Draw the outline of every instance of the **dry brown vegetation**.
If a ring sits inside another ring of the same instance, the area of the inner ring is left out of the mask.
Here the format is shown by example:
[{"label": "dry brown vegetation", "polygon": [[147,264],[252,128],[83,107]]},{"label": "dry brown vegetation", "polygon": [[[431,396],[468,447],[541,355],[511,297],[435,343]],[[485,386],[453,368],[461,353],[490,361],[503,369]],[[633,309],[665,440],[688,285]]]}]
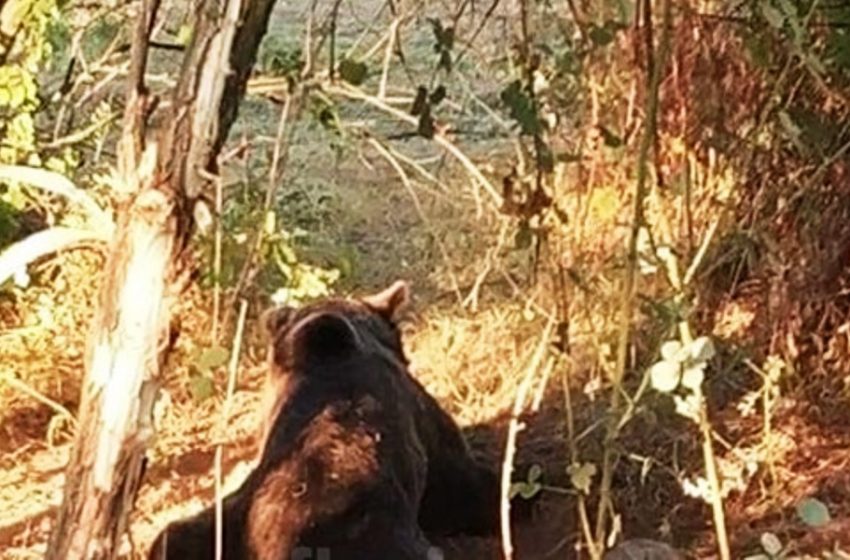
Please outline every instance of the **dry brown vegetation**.
[{"label": "dry brown vegetation", "polygon": [[[517,559],[588,558],[609,455],[611,502],[601,535],[615,541],[640,536],[670,542],[692,558],[718,558],[717,521],[708,502],[690,492],[705,475],[704,436],[710,437],[733,559],[768,553],[765,533],[779,538],[789,557],[850,558],[850,137],[850,9],[834,1],[673,2],[666,33],[663,2],[574,2],[466,2],[342,2],[338,16],[339,51],[367,64],[369,79],[328,82],[326,43],[300,86],[285,63],[314,21],[316,44],[327,34],[334,2],[290,2],[276,8],[260,65],[225,151],[221,313],[214,317],[212,233],[197,234],[199,276],[175,310],[181,333],[165,369],[155,437],[124,555],[139,558],[162,524],[211,503],[215,445],[224,445],[225,488],[234,488],[249,470],[256,452],[264,357],[256,318],[277,288],[303,289],[309,272],[292,273],[297,262],[341,271],[333,291],[362,293],[403,277],[412,282],[414,299],[404,327],[414,373],[463,426],[475,451],[501,467],[517,391],[526,384],[513,478],[522,482],[533,465],[543,469],[534,519],[513,529]],[[30,285],[0,285],[0,557],[41,558],[61,494],[84,369],[85,339],[97,300],[97,278],[104,265],[103,245],[94,242],[39,259],[27,267]],[[700,388],[710,431],[677,412],[671,395],[653,389],[647,372],[659,359],[662,345],[686,332],[711,337],[716,350]],[[120,82],[108,72],[123,60],[116,40],[66,94],[81,114],[120,107]],[[114,130],[73,145],[87,160],[62,170],[107,208],[112,201],[104,175],[114,163],[108,150]],[[224,435],[217,431],[225,401],[226,364],[202,367],[204,351],[232,344],[237,295],[249,301],[248,326]],[[40,137],[29,152],[59,156],[49,142],[88,123],[82,116],[69,125],[56,107],[39,106]],[[272,182],[278,230],[307,232],[302,238],[273,237],[247,268],[248,240],[266,223],[261,204]],[[425,119],[408,115],[418,85],[445,84],[449,97],[433,106],[436,139],[419,138]],[[38,228],[79,219],[55,198],[32,192],[26,202]],[[503,543],[485,538],[439,542],[450,558],[498,558]],[[426,16],[455,24],[452,73],[435,68],[434,31]],[[63,11],[73,31],[121,24],[72,1]],[[396,5],[401,53],[390,56],[384,99],[380,96],[390,4]],[[796,512],[811,497],[827,508],[830,520],[813,527]],[[0,219],[0,249],[27,236],[27,222],[19,215],[10,227]],[[155,88],[167,88],[176,61],[165,50],[154,63]],[[648,61],[660,62],[656,132],[649,125],[653,98]],[[277,135],[282,98],[294,103],[283,140]],[[572,466],[595,468],[585,494]],[[282,178],[270,176],[274,148],[283,149]],[[513,80],[538,84],[513,97],[503,94]],[[183,21],[185,2],[166,2],[172,21]],[[53,66],[40,75],[48,91],[62,78]],[[14,189],[0,180],[0,218]],[[0,163],[25,163],[24,155],[0,152]],[[176,41],[180,25],[167,25],[161,37]],[[637,194],[641,165],[646,172],[644,193]],[[236,281],[245,266],[252,274],[242,286]]]}]

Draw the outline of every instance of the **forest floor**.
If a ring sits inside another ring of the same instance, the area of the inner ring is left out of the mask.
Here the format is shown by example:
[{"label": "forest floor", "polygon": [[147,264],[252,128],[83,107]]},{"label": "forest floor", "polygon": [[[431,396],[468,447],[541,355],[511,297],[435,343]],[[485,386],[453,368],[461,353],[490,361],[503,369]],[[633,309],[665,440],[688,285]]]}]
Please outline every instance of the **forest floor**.
[{"label": "forest floor", "polygon": [[[538,303],[547,288],[533,279],[532,250],[507,250],[502,218],[491,210],[480,212],[480,203],[460,168],[415,138],[409,150],[426,162],[440,161],[442,186],[404,185],[391,167],[374,154],[347,153],[342,157],[307,129],[293,141],[285,182],[287,195],[279,220],[309,232],[302,254],[323,264],[345,262],[348,269],[338,289],[359,294],[383,288],[398,277],[412,282],[413,303],[402,326],[414,373],[461,424],[476,454],[501,469],[507,425],[519,385],[533,366],[546,319]],[[60,502],[72,424],[63,411],[38,399],[43,394],[73,413],[81,382],[85,335],[97,295],[92,273],[102,268],[102,252],[93,248],[72,251],[35,267],[30,273],[42,289],[27,290],[14,298],[0,295],[0,374],[24,382],[0,383],[0,559],[39,559],[43,554],[56,507]],[[797,556],[850,548],[850,408],[831,395],[788,395],[774,414],[770,442],[764,441],[761,417],[743,412],[727,397],[712,411],[721,470],[732,488],[724,504],[735,559],[757,553],[763,532],[772,532]],[[163,404],[158,408],[158,430],[123,556],[141,559],[154,535],[168,522],[197,511],[213,500],[215,447],[222,444],[224,490],[236,488],[255,461],[263,375],[263,346],[253,320],[268,302],[267,294],[252,294],[246,337],[228,417],[223,419],[225,368],[216,371],[214,396],[195,399],[189,380],[198,348],[209,339],[210,293],[195,286],[177,311],[183,329],[172,364],[166,367]],[[570,452],[566,428],[569,409],[586,462],[598,460],[606,412],[592,374],[577,368],[558,367],[535,377],[518,444],[514,479],[522,479],[533,464],[542,467],[544,487],[531,519],[513,528],[517,559],[583,558],[575,495],[567,474]],[[661,395],[623,431],[613,494],[621,535],[669,541],[692,558],[716,558],[710,507],[683,492],[684,479],[702,474],[700,435],[680,418],[666,413]],[[274,136],[275,116],[262,101],[248,99],[233,136]],[[501,558],[501,542],[483,538],[440,541],[448,560]],[[804,527],[794,514],[796,503],[813,496],[828,506],[833,520],[817,530]],[[508,140],[477,145],[472,157],[483,167],[496,165],[512,149]],[[755,457],[770,456],[770,465],[747,472]],[[227,426],[225,437],[217,439],[221,423]]]},{"label": "forest floor", "polygon": [[[414,373],[463,426],[474,449],[498,469],[505,446],[505,429],[517,388],[526,372],[538,340],[540,320],[528,320],[530,290],[516,289],[507,280],[490,283],[474,312],[459,306],[446,283],[440,253],[425,241],[427,227],[447,232],[481,228],[470,199],[454,210],[436,198],[424,208],[442,222],[425,224],[400,186],[389,177],[351,165],[331,173],[355,188],[339,190],[328,223],[336,223],[343,241],[355,244],[360,260],[362,289],[379,289],[397,276],[411,280],[415,300],[403,327]],[[801,403],[790,403],[775,417],[777,489],[751,483],[728,497],[726,507],[736,558],[753,551],[762,531],[773,531],[785,542],[794,541],[799,552],[850,545],[850,413],[836,418],[828,428],[814,422]],[[200,510],[213,499],[216,425],[221,421],[225,374],[216,377],[217,396],[200,402],[192,397],[185,364],[167,371],[166,400],[145,481],[136,504],[128,557],[140,558],[150,541],[167,522]],[[671,541],[694,558],[715,557],[709,509],[701,501],[684,496],[675,468],[700,472],[697,434],[679,426],[648,425],[642,419],[624,435],[625,454],[615,480],[615,496],[624,534]],[[70,444],[60,425],[53,443],[48,439],[53,411],[22,393],[4,387],[0,447],[0,558],[9,559],[39,558],[43,553],[55,508],[59,503]],[[569,481],[562,378],[557,373],[535,382],[533,393],[539,407],[527,413],[518,448],[516,478],[523,478],[529,465],[541,465],[546,486],[531,521],[514,528],[518,559],[580,558],[573,547],[580,539]],[[29,366],[31,378],[42,379],[38,390],[71,404],[79,381],[87,306],[75,305],[76,316],[67,314],[52,328],[7,329],[2,336],[17,343],[19,357],[9,356],[19,374]],[[263,377],[262,345],[250,336],[241,361],[223,445],[225,490],[235,488],[254,463]],[[572,380],[575,424],[589,429],[587,439],[601,439],[602,405],[583,396],[581,376]],[[449,559],[500,558],[501,544],[495,539],[455,539],[439,542]],[[793,518],[794,503],[813,494],[829,505],[835,521],[818,531],[805,530]],[[488,236],[481,235],[477,244],[450,248],[452,253],[465,255],[452,264],[465,290],[484,265]],[[716,419],[720,432],[741,442],[745,433],[757,434],[759,421],[728,411]],[[194,303],[181,310],[186,338],[204,337],[209,321]],[[75,284],[71,278],[100,257],[86,254],[65,257],[54,282]],[[47,308],[83,298],[93,303],[93,285],[43,303]],[[41,347],[46,354],[28,364],[19,356]],[[180,341],[176,354],[188,355],[190,342]]]}]

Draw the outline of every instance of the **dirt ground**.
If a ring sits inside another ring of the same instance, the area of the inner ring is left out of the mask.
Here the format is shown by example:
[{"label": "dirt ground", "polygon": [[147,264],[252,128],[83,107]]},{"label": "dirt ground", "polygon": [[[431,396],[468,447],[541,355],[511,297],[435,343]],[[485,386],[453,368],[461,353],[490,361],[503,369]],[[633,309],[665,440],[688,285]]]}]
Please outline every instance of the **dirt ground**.
[{"label": "dirt ground", "polygon": [[[357,180],[367,199],[382,202],[381,206],[361,204],[342,196],[336,207],[347,209],[348,239],[355,239],[362,261],[415,262],[396,274],[413,282],[414,303],[404,326],[415,373],[461,422],[475,451],[498,467],[504,444],[505,419],[530,345],[518,339],[513,327],[523,305],[509,301],[472,314],[444,302],[451,294],[437,286],[442,280],[439,264],[416,253],[416,231],[425,227],[397,186],[366,180],[366,173]],[[215,436],[223,404],[221,397],[199,402],[188,391],[184,366],[167,371],[163,402],[158,411],[158,432],[136,507],[127,557],[140,557],[157,531],[169,521],[198,510],[213,499]],[[3,397],[7,405],[2,413],[3,455],[0,464],[0,550],[1,558],[39,558],[44,550],[54,511],[61,499],[63,468],[71,451],[66,429],[54,429],[56,414],[27,395],[4,388]],[[249,345],[243,355],[223,446],[223,475],[225,491],[236,487],[251,469],[256,454],[263,371],[260,344]],[[52,366],[58,371],[37,388],[55,398],[66,385],[64,402],[73,403],[80,382],[84,327],[74,334],[72,324],[88,319],[85,312],[73,317],[62,317],[50,332],[10,329],[2,335],[31,341],[20,348],[17,367],[24,368],[23,354],[56,332],[68,332],[70,355],[47,357],[41,366],[46,370]],[[542,558],[567,548],[572,502],[562,495],[547,494],[539,501],[536,521],[516,534],[519,557]],[[565,464],[556,433],[561,431],[558,407],[542,385],[536,390],[547,396],[533,428],[522,438],[522,446],[544,446],[539,456],[520,454],[520,469],[536,461],[551,467]],[[458,539],[439,542],[449,558],[499,558],[500,542],[487,539]],[[364,283],[378,288],[390,281],[393,271],[384,264],[367,268]],[[69,257],[59,280],[96,260],[97,256],[85,255],[77,258]],[[402,238],[401,231],[407,231],[410,244],[395,244],[391,254],[386,239]],[[500,355],[507,371],[494,370],[494,353]],[[190,332],[205,329],[205,321],[184,326]],[[74,297],[93,299],[93,285]],[[189,341],[178,342],[177,355],[188,352]],[[455,274],[470,276],[476,268],[458,270]],[[453,219],[450,211],[440,213],[442,220]],[[422,246],[418,251],[433,254],[430,247]],[[349,181],[356,170],[346,170]]]},{"label": "dirt ground", "polygon": [[[348,218],[339,233],[354,241],[366,270],[363,290],[384,285],[395,275],[412,280],[415,300],[403,328],[414,372],[462,424],[474,450],[497,467],[501,465],[508,416],[517,388],[536,346],[539,321],[526,321],[527,299],[511,296],[508,284],[494,283],[474,313],[458,306],[446,285],[438,251],[417,241],[425,226],[397,187],[353,169],[337,170],[358,184],[359,194],[377,203],[362,206],[340,194],[336,208],[344,208]],[[729,495],[726,504],[734,549],[743,557],[767,529],[804,552],[850,545],[844,513],[850,508],[850,412],[791,401],[776,416],[776,487],[751,483]],[[694,432],[649,413],[638,416],[623,436],[623,454],[615,476],[616,502],[624,535],[671,541],[694,558],[714,558],[709,509],[703,502],[683,495],[681,473],[699,469],[699,442]],[[167,370],[164,403],[158,411],[159,429],[125,549],[126,557],[140,558],[157,531],[171,520],[197,511],[213,499],[213,458],[223,402],[219,396],[199,403],[190,396],[184,365]],[[61,492],[70,443],[55,413],[29,396],[4,386],[0,470],[0,557],[11,559],[41,558]],[[576,500],[568,479],[563,386],[558,374],[535,381],[534,400],[540,404],[524,418],[527,429],[520,434],[515,478],[522,478],[530,465],[541,465],[545,486],[531,520],[514,528],[516,559],[584,558],[574,547],[580,540],[575,514]],[[256,452],[263,371],[260,344],[249,343],[243,354],[223,445],[225,490],[235,488],[251,468]],[[86,312],[56,324],[47,334],[11,328],[1,336],[31,341],[21,352],[49,341],[43,361],[28,365],[54,371],[38,389],[71,404],[79,381]],[[578,388],[573,395],[576,424],[588,430],[581,448],[591,457],[599,450],[601,404],[586,398]],[[450,560],[500,558],[501,543],[494,539],[455,539],[438,542]],[[740,418],[733,410],[720,408],[715,419],[722,437],[738,442],[738,453],[748,451],[747,440],[758,441],[758,422]],[[813,494],[829,505],[836,521],[818,531],[804,530],[794,518],[794,503]],[[466,246],[466,255],[479,255],[452,272],[467,283],[481,269],[484,250]],[[480,227],[473,216],[441,207],[440,220],[457,220],[458,227]],[[185,324],[189,338],[207,328],[205,321]],[[397,274],[393,267],[369,263],[403,262],[412,263]],[[66,269],[53,280],[60,282],[75,269],[69,256]],[[73,294],[78,298],[93,298],[93,285]],[[386,243],[404,230],[408,244]],[[733,472],[735,462],[718,447]],[[222,395],[224,375],[216,380]],[[191,306],[180,313],[191,316]]]},{"label": "dirt ground", "polygon": [[[493,247],[504,245],[496,212],[478,213],[478,202],[463,173],[448,162],[443,172],[449,187],[415,185],[411,195],[388,165],[372,154],[349,153],[339,159],[326,145],[296,136],[287,173],[287,191],[293,195],[280,219],[308,229],[316,241],[304,249],[317,258],[328,248],[347,251],[352,271],[338,288],[361,293],[383,287],[399,277],[412,282],[413,304],[403,328],[414,373],[461,424],[475,452],[500,469],[509,417],[517,389],[533,361],[545,320],[536,303],[545,287],[531,282],[530,252],[503,250],[495,264]],[[102,268],[102,256],[96,248],[83,248],[38,265],[29,273],[43,289],[27,290],[14,296],[0,295],[0,559],[41,559],[62,492],[63,470],[70,453],[71,416],[79,396],[86,329],[97,294],[94,272]],[[850,550],[850,410],[844,388],[816,383],[818,392],[790,391],[775,412],[770,439],[763,438],[761,418],[738,408],[753,381],[742,377],[739,383],[709,384],[709,399],[721,472],[729,490],[725,505],[734,559],[756,554],[765,531],[777,536],[793,557],[848,559],[836,550]],[[143,558],[151,539],[169,521],[196,512],[214,499],[214,447],[222,444],[224,491],[237,487],[255,460],[263,375],[262,353],[254,318],[268,302],[266,294],[253,294],[246,340],[228,418],[221,418],[226,373],[216,372],[214,397],[201,401],[192,397],[188,381],[193,352],[209,333],[209,294],[196,290],[181,303],[182,332],[173,362],[165,369],[164,396],[157,412],[158,429],[122,558]],[[619,536],[653,538],[674,544],[690,558],[716,558],[710,507],[682,490],[702,473],[700,435],[673,412],[668,396],[652,396],[622,433],[613,486]],[[570,485],[565,385],[570,387],[571,412],[583,461],[599,461],[606,405],[594,388],[594,376],[579,362],[573,369],[558,364],[548,376],[536,375],[518,443],[514,478],[522,479],[533,464],[542,467],[543,488],[530,519],[514,528],[515,559],[583,558],[576,490]],[[450,539],[437,543],[451,560],[501,558],[501,543],[496,539]],[[273,135],[275,120],[254,100],[247,101],[232,137]],[[794,507],[805,497],[816,497],[828,507],[833,521],[817,529],[803,527]],[[496,151],[513,149],[496,142],[473,155],[481,166],[497,165]],[[301,11],[279,8],[273,32]],[[433,163],[442,154],[418,145],[416,155]],[[223,437],[216,427],[228,426]]]}]

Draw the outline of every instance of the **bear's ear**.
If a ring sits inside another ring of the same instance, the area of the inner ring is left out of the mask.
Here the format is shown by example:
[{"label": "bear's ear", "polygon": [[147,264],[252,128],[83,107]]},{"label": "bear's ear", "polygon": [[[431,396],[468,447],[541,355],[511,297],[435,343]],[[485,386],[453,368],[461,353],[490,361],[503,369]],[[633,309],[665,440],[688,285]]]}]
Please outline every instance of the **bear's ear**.
[{"label": "bear's ear", "polygon": [[287,306],[282,306],[269,309],[264,312],[261,316],[260,322],[264,331],[265,336],[270,339],[274,339],[275,335],[293,318],[295,310]]},{"label": "bear's ear", "polygon": [[361,346],[360,337],[357,333],[353,324],[345,317],[336,313],[327,312],[310,315],[294,327],[290,337],[293,354],[296,360],[296,366],[305,364],[309,362],[323,362],[344,359],[357,351]]},{"label": "bear's ear", "polygon": [[398,280],[381,292],[368,296],[362,298],[361,301],[374,311],[380,314],[388,320],[392,321],[400,310],[409,302],[410,292],[409,286],[407,282]]}]

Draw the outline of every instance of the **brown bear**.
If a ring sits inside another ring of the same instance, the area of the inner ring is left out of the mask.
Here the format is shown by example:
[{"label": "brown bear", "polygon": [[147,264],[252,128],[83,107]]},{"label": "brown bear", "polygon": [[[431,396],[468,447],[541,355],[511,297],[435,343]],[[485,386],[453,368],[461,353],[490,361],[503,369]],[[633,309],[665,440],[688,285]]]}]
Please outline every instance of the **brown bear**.
[{"label": "brown bear", "polygon": [[[408,297],[408,285],[398,281],[383,292],[357,300],[329,299],[297,309],[285,307],[269,311],[263,320],[270,336],[269,371],[272,398],[260,461],[241,487],[223,501],[223,558],[230,560],[432,560],[439,557],[424,535],[493,534],[498,530],[499,483],[495,472],[477,463],[471,456],[462,435],[454,421],[409,373],[395,316]],[[150,559],[192,560],[214,558],[215,512],[212,507],[193,517],[170,524],[156,539],[150,553]]]}]

